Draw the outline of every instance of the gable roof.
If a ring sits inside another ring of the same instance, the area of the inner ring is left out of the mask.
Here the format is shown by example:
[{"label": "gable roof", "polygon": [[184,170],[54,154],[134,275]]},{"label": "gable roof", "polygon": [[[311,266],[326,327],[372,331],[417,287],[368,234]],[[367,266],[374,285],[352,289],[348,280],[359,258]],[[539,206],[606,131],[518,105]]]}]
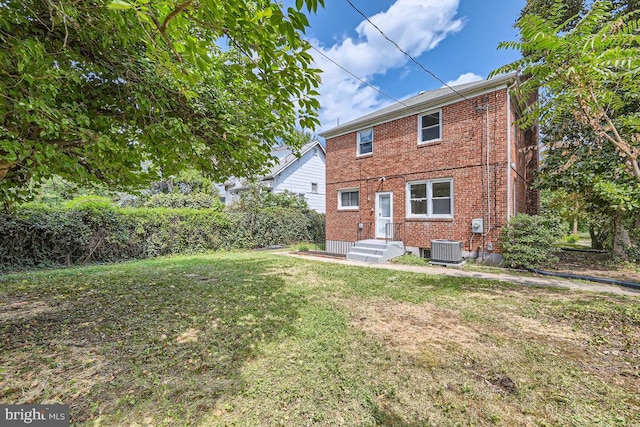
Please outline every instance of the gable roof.
[{"label": "gable roof", "polygon": [[319,147],[326,156],[325,149],[319,140],[314,140],[302,146],[298,156],[287,147],[277,148],[273,151],[283,150],[281,151],[288,150],[289,154],[283,157],[278,156],[277,153],[271,153],[280,158],[280,161],[276,165],[272,167],[268,174],[262,177],[263,180],[272,178],[281,173],[287,168],[293,164],[294,164],[296,160],[300,158],[309,151],[314,148]]},{"label": "gable roof", "polygon": [[422,92],[418,95],[406,99],[326,131],[319,133],[323,138],[331,138],[400,118],[424,112],[429,109],[457,102],[463,99],[459,96],[472,97],[502,87],[507,87],[517,81],[516,73],[509,73],[485,80],[452,86],[455,91],[448,87]]}]

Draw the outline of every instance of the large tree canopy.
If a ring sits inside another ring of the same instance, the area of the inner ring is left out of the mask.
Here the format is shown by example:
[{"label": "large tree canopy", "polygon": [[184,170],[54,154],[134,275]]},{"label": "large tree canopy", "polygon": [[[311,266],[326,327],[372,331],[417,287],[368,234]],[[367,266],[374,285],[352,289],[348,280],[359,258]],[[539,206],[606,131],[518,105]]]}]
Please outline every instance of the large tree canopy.
[{"label": "large tree canopy", "polygon": [[[560,24],[565,23],[567,29],[574,27],[582,16],[589,10],[593,3],[593,0],[527,0],[527,1],[521,12],[520,18],[533,14],[549,20],[556,24]],[[629,12],[640,8],[640,0],[611,0],[612,11],[617,14]],[[559,2],[561,7],[557,8]]]},{"label": "large tree canopy", "polygon": [[296,127],[313,128],[317,123],[319,71],[310,67],[309,45],[300,37],[309,23],[301,10],[314,11],[324,0],[296,0],[296,7],[285,11],[273,0],[153,0],[1,0],[0,5],[0,195],[5,203],[23,198],[28,182],[58,175],[75,182],[102,181],[120,189],[140,185],[174,173],[185,167],[202,169],[210,178],[221,180],[230,175],[241,176],[256,172],[267,166],[272,143],[283,140],[295,146]]},{"label": "large tree canopy", "polygon": [[498,71],[520,71],[526,79],[521,88],[525,95],[540,91],[539,101],[526,111],[525,121],[539,120],[544,144],[542,168],[538,177],[538,185],[543,188],[567,192],[589,212],[589,223],[594,243],[609,235],[615,253],[624,257],[632,243],[628,231],[638,223],[640,180],[638,157],[640,153],[640,89],[636,83],[640,69],[638,19],[639,2],[635,0],[600,1],[574,0],[528,0],[517,25],[521,36],[520,42],[502,43],[501,48],[518,48],[524,57]]},{"label": "large tree canopy", "polygon": [[640,154],[640,87],[637,83],[640,76],[640,40],[638,12],[621,12],[621,7],[615,7],[610,1],[596,1],[584,15],[573,17],[559,24],[557,17],[566,17],[567,10],[562,1],[555,1],[551,18],[530,14],[523,15],[516,25],[520,31],[521,40],[517,42],[503,42],[499,47],[520,49],[523,58],[501,68],[495,72],[519,71],[527,78],[520,88],[526,95],[542,90],[539,101],[527,110],[527,121],[540,119],[542,128],[573,120],[589,129],[591,134],[588,143],[602,150],[614,149],[628,174],[640,183],[640,166],[638,162]]}]

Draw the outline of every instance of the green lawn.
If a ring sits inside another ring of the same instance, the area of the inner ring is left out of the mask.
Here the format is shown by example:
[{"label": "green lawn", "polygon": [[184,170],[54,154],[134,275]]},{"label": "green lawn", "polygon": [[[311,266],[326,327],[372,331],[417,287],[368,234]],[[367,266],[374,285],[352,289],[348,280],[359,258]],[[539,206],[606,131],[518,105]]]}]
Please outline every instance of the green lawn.
[{"label": "green lawn", "polygon": [[76,425],[239,425],[452,426],[457,425],[640,426],[640,300],[636,298],[512,286],[491,282],[328,264],[262,252],[250,253],[220,253],[204,256],[172,258],[133,263],[0,276],[0,403],[68,402]]}]

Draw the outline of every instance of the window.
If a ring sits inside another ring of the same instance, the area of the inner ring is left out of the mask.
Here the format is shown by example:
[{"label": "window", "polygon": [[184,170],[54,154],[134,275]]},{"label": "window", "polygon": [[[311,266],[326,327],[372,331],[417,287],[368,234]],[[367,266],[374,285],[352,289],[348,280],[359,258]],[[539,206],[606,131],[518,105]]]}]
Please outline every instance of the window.
[{"label": "window", "polygon": [[359,189],[349,189],[347,190],[340,190],[338,193],[338,209],[359,209]]},{"label": "window", "polygon": [[313,150],[313,154],[314,156],[318,156],[318,148],[314,148]]},{"label": "window", "polygon": [[443,180],[421,181],[407,184],[407,218],[449,218],[453,217],[453,182],[450,178]]},{"label": "window", "polygon": [[359,131],[357,134],[357,155],[371,154],[373,150],[373,130],[371,127],[370,129]]},{"label": "window", "polygon": [[441,139],[441,111],[430,113],[419,116],[419,143],[424,143],[439,140]]},{"label": "window", "polygon": [[311,183],[311,193],[318,193],[318,184],[316,183]]}]

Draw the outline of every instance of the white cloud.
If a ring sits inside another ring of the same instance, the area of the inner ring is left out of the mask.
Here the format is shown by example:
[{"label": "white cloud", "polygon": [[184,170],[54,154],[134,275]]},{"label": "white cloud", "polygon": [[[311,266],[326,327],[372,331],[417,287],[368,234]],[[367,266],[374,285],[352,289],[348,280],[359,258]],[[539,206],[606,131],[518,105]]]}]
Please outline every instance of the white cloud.
[{"label": "white cloud", "polygon": [[450,86],[458,85],[483,80],[485,79],[483,77],[471,72],[468,73],[465,73],[459,76],[457,79],[446,82],[447,85]]},{"label": "white cloud", "polygon": [[[369,18],[376,25],[405,51],[415,58],[434,48],[450,34],[459,31],[464,25],[464,20],[456,17],[459,0],[398,0],[386,10]],[[333,128],[339,122],[344,123],[393,102],[348,74],[316,52],[315,57],[317,67],[323,70],[320,101],[323,108],[320,114],[323,129]],[[317,41],[311,41],[323,53],[365,81],[370,81],[374,75],[383,75],[389,70],[405,66],[409,60],[364,19],[355,29],[357,37],[348,37],[329,47],[324,47]]]}]

